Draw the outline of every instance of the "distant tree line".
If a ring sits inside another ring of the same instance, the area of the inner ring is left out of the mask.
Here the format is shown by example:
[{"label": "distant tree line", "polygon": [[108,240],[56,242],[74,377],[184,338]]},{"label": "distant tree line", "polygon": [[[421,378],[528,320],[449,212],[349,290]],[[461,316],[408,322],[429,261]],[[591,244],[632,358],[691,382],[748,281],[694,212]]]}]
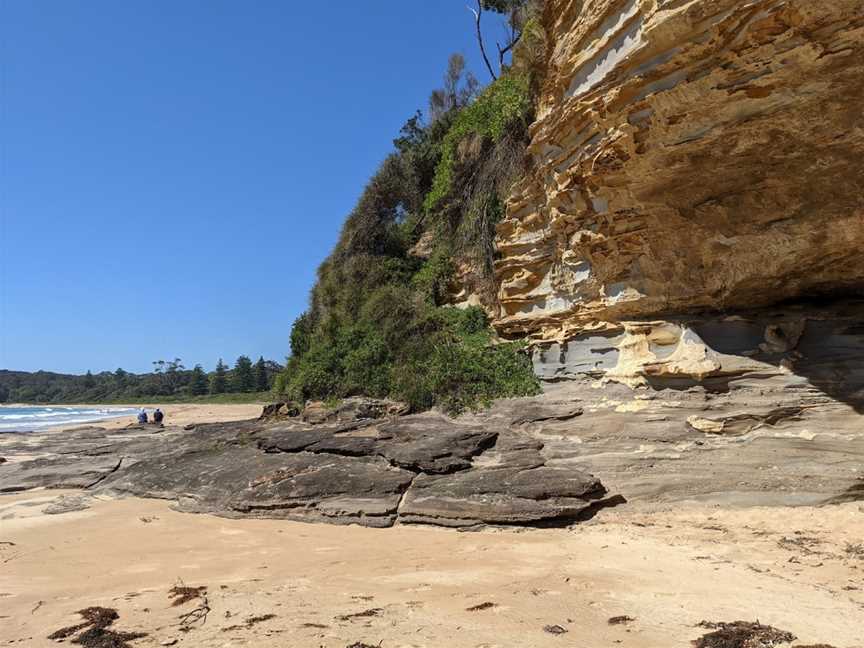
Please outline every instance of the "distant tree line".
[{"label": "distant tree line", "polygon": [[170,397],[193,397],[212,394],[264,392],[271,389],[275,376],[284,368],[278,363],[261,357],[255,363],[248,357],[242,354],[231,368],[220,358],[213,372],[207,372],[199,364],[187,370],[180,358],[153,361],[154,371],[138,375],[119,368],[115,372],[87,373],[83,375],[71,375],[43,371],[31,372],[0,370],[0,402],[45,403],[84,402],[118,402],[127,399]]}]

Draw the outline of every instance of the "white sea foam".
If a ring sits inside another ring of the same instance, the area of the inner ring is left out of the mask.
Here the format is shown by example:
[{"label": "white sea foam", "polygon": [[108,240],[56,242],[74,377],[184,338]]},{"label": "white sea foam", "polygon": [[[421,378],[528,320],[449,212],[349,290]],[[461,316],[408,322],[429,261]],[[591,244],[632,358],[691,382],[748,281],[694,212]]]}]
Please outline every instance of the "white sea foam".
[{"label": "white sea foam", "polygon": [[53,427],[90,422],[96,422],[107,419],[132,415],[137,412],[137,408],[84,408],[71,406],[67,407],[12,407],[0,406],[0,433],[14,431],[30,431],[49,427]]}]

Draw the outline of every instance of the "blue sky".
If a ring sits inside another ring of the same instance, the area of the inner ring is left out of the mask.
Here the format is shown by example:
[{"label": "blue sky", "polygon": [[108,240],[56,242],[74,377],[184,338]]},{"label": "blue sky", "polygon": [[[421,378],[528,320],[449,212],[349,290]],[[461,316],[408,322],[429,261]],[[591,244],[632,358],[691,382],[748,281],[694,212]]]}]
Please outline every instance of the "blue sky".
[{"label": "blue sky", "polygon": [[210,370],[220,356],[231,362],[240,354],[281,359],[287,354],[290,324],[305,308],[316,268],[335,242],[342,222],[403,124],[439,84],[450,52],[462,52],[480,81],[488,81],[476,52],[471,15],[462,0],[345,0],[333,2],[190,0],[123,1],[0,0],[0,368],[76,372],[123,369],[146,372],[154,359],[180,357],[188,367],[199,362]]}]

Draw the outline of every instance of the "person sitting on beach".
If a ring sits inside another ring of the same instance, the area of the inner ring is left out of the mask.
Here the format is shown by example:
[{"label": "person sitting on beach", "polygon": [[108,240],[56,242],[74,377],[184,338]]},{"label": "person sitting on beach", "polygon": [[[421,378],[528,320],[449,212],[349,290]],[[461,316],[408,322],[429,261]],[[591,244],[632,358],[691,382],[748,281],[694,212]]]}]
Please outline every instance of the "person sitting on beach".
[{"label": "person sitting on beach", "polygon": [[156,424],[161,424],[164,416],[160,409],[158,408],[154,411],[153,418],[153,422]]},{"label": "person sitting on beach", "polygon": [[142,408],[138,414],[138,415],[137,419],[139,424],[144,424],[148,423],[148,417],[145,409]]}]

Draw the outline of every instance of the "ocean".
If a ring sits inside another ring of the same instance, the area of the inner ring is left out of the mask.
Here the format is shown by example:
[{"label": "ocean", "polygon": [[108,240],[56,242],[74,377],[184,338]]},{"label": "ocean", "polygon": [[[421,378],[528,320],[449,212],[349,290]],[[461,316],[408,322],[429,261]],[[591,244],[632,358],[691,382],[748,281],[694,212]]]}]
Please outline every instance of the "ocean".
[{"label": "ocean", "polygon": [[88,423],[113,418],[134,415],[139,408],[126,408],[67,406],[36,406],[14,407],[0,406],[0,433],[16,431],[31,431],[51,427]]}]

